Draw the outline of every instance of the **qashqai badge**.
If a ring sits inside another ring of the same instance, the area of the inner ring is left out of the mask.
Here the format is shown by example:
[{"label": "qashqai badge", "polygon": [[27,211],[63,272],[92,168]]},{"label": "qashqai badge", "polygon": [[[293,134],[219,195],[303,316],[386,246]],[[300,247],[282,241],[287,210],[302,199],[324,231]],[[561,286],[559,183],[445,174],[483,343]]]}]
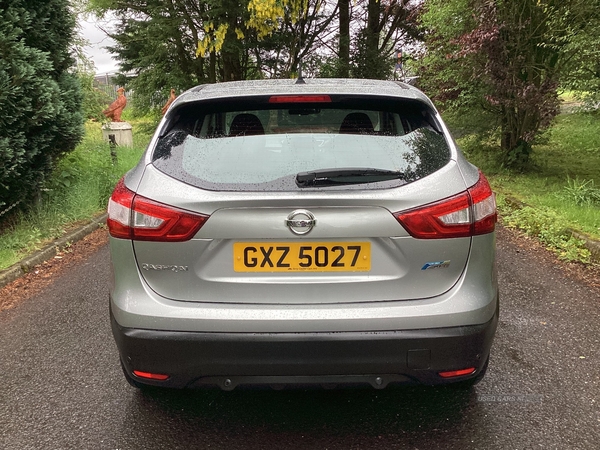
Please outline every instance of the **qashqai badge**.
[{"label": "qashqai badge", "polygon": [[299,209],[294,211],[290,213],[285,221],[285,223],[294,234],[299,235],[304,235],[310,232],[316,224],[316,220],[313,214],[308,211],[303,209]]}]

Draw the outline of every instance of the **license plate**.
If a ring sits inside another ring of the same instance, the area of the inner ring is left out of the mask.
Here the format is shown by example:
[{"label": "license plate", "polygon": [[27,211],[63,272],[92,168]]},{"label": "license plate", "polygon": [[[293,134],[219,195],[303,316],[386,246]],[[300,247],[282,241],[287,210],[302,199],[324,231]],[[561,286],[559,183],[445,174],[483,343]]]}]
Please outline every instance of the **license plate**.
[{"label": "license plate", "polygon": [[235,272],[363,272],[370,271],[371,265],[371,248],[369,242],[317,242],[285,243],[246,242],[233,244],[233,267]]}]

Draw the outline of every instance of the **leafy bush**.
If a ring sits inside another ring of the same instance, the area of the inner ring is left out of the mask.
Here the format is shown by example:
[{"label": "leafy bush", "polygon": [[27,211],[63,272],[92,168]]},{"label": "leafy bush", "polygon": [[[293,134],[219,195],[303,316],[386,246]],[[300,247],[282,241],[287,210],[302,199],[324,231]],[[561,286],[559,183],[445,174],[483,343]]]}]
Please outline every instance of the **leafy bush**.
[{"label": "leafy bush", "polygon": [[94,73],[79,73],[78,76],[81,82],[83,97],[83,111],[86,119],[89,119],[101,122],[106,119],[102,112],[113,99],[100,89],[94,87],[93,83],[94,81]]},{"label": "leafy bush", "polygon": [[69,10],[69,0],[50,0],[39,2],[12,0],[3,4],[0,20],[0,212],[13,203],[19,201],[25,202],[40,189],[55,163],[61,156],[73,150],[83,135],[83,118],[81,112],[81,94],[79,80],[68,71],[73,62],[69,52],[76,20]]},{"label": "leafy bush", "polygon": [[141,132],[143,122],[133,121],[134,131],[134,148],[117,147],[117,164],[111,158],[109,144],[102,140],[101,125],[90,121],[86,125],[86,134],[81,144],[72,152],[58,162],[54,171],[47,179],[39,201],[26,211],[12,216],[12,220],[5,221],[0,238],[0,270],[8,267],[24,256],[64,233],[65,228],[78,221],[87,220],[105,209],[110,195],[119,178],[137,163],[150,139],[150,133]]}]

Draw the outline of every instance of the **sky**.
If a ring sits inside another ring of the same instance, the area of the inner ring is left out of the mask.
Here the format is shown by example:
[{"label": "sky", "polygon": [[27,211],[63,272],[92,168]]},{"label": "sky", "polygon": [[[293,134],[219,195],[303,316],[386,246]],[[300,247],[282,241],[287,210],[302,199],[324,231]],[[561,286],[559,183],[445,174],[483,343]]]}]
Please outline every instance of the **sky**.
[{"label": "sky", "polygon": [[100,27],[110,29],[110,19],[103,20],[99,20],[94,17],[88,17],[87,19],[79,18],[80,30],[82,37],[88,41],[89,45],[83,48],[86,54],[94,63],[96,68],[96,74],[115,73],[118,69],[118,62],[112,59],[111,54],[103,47],[114,45],[114,41],[105,34]]}]

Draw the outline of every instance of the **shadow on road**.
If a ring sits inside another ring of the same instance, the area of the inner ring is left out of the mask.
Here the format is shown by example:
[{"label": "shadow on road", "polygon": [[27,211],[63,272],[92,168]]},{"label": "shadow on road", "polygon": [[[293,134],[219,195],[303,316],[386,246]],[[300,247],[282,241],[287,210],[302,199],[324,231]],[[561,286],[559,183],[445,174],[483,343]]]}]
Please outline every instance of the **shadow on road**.
[{"label": "shadow on road", "polygon": [[458,438],[458,432],[468,409],[477,409],[476,392],[446,388],[414,387],[389,387],[380,391],[367,388],[328,390],[238,390],[231,392],[212,390],[184,391],[156,390],[135,393],[130,402],[132,423],[138,428],[142,424],[154,433],[160,430],[175,437],[180,444],[186,442],[186,434],[191,442],[197,443],[198,432],[209,441],[222,443],[225,436],[242,446],[251,447],[252,435],[271,436],[274,444],[280,443],[280,448],[303,447],[297,440],[305,439],[325,445],[327,440],[334,438],[336,447],[346,439],[354,443],[357,437],[361,436],[370,442],[377,437],[389,439],[393,435],[428,436],[452,433],[453,438]]}]

